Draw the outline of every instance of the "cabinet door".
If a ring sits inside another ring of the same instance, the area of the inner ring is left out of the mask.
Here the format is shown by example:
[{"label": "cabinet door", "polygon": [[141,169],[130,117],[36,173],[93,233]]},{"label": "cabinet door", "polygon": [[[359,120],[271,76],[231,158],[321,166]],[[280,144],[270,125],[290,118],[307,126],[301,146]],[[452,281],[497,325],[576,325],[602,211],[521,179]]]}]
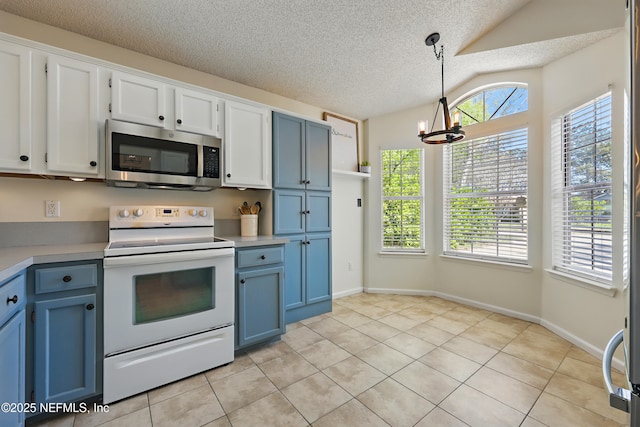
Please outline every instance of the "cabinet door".
[{"label": "cabinet door", "polygon": [[301,307],[305,305],[306,297],[306,285],[305,281],[306,271],[305,259],[306,251],[305,235],[286,236],[290,240],[285,246],[285,257],[284,261],[285,271],[285,310]]},{"label": "cabinet door", "polygon": [[98,88],[98,67],[88,63],[55,56],[49,56],[47,62],[47,170],[54,173],[88,175],[98,176],[99,171],[98,163],[99,159]]},{"label": "cabinet door", "polygon": [[238,346],[244,346],[264,340],[268,338],[282,334],[285,330],[283,303],[284,291],[284,267],[274,267],[238,273],[237,294],[238,320],[236,325],[238,336]]},{"label": "cabinet door", "polygon": [[306,177],[307,183],[306,188],[310,190],[316,190],[331,191],[331,126],[311,122],[306,122]]},{"label": "cabinet door", "polygon": [[167,127],[166,108],[165,100],[166,94],[166,88],[164,84],[160,82],[120,72],[113,72],[111,79],[112,100],[111,111],[111,117],[115,119],[154,126],[163,128]]},{"label": "cabinet door", "polygon": [[211,95],[182,88],[175,88],[175,129],[182,131],[215,136],[219,136],[218,111],[218,99]]},{"label": "cabinet door", "polygon": [[31,87],[31,72],[32,62],[30,49],[0,41],[0,95],[0,128],[2,129],[3,137],[0,147],[0,170],[19,171],[29,171],[31,167],[31,127],[32,123],[31,104],[32,100]]},{"label": "cabinet door", "polygon": [[331,193],[322,191],[306,191],[306,208],[305,212],[306,232],[327,232],[331,231]]},{"label": "cabinet door", "polygon": [[35,395],[36,403],[62,402],[70,402],[92,394],[96,392],[96,294],[83,295],[35,302]]},{"label": "cabinet door", "polygon": [[269,110],[241,103],[230,101],[225,101],[224,169],[223,179],[225,186],[260,188],[271,188],[271,147],[268,140],[268,124]]},{"label": "cabinet door", "polygon": [[[21,310],[4,325],[0,329],[0,379],[0,402],[5,403],[23,403],[25,398],[25,311]],[[8,412],[2,411],[0,414],[0,425],[16,427],[24,425],[24,411]]]},{"label": "cabinet door", "polygon": [[331,299],[332,295],[331,268],[331,238],[330,234],[306,234],[306,293],[307,291],[306,300],[307,304],[314,303]]},{"label": "cabinet door", "polygon": [[305,200],[305,192],[300,190],[275,190],[273,195],[274,199],[274,234],[280,234],[305,233],[305,219],[306,215]]},{"label": "cabinet door", "polygon": [[306,156],[305,145],[305,120],[277,113],[273,113],[273,186],[277,188],[281,188],[304,189],[306,180],[305,161]]}]

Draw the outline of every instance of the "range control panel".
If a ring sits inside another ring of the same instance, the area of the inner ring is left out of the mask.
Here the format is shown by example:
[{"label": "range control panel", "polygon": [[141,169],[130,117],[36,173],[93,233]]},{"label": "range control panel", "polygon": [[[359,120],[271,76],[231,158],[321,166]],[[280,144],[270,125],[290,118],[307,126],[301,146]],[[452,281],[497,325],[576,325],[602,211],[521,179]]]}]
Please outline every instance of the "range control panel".
[{"label": "range control panel", "polygon": [[169,226],[174,227],[213,226],[214,218],[212,207],[184,206],[147,206],[126,205],[122,206],[114,206],[110,207],[109,221],[109,228],[136,228],[165,227]]}]

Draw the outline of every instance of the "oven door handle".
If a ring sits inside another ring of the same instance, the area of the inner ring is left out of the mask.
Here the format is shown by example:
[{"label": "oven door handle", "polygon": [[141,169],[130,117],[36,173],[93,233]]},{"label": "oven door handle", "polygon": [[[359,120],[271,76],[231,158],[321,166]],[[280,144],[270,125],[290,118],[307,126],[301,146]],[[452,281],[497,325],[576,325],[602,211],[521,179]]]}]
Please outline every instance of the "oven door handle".
[{"label": "oven door handle", "polygon": [[190,251],[133,255],[110,257],[105,257],[103,261],[103,267],[108,268],[124,266],[137,266],[153,264],[160,264],[183,261],[188,261],[211,260],[215,258],[230,257],[234,256],[234,248],[220,248],[217,249]]}]

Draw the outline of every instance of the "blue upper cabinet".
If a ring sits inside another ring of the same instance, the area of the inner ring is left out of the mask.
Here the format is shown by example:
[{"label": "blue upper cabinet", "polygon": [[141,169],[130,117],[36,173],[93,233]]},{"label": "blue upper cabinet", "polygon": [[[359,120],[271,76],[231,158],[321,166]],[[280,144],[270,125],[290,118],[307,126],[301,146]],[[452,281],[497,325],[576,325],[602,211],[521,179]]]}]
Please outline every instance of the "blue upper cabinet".
[{"label": "blue upper cabinet", "polygon": [[304,215],[306,223],[306,232],[327,232],[331,231],[331,193],[322,191],[307,191],[305,199],[305,208]]},{"label": "blue upper cabinet", "polygon": [[312,190],[331,191],[331,168],[330,164],[331,158],[331,126],[311,122],[306,122],[306,149],[307,153],[306,166],[306,189]]},{"label": "blue upper cabinet", "polygon": [[273,150],[273,186],[277,188],[305,189],[306,185],[306,170],[305,166],[306,152],[306,135],[305,120],[277,113],[273,113],[273,138],[274,143]]},{"label": "blue upper cabinet", "polygon": [[306,209],[306,192],[301,190],[275,190],[273,198],[274,202],[274,211],[278,214],[274,216],[274,234],[281,234],[304,233],[306,224],[306,217],[305,213]]},{"label": "blue upper cabinet", "polygon": [[319,123],[309,122],[299,118],[277,113],[273,113],[273,139],[274,143],[273,158],[273,187],[278,188],[302,189],[331,191],[331,169],[330,165],[331,153],[331,127]]}]

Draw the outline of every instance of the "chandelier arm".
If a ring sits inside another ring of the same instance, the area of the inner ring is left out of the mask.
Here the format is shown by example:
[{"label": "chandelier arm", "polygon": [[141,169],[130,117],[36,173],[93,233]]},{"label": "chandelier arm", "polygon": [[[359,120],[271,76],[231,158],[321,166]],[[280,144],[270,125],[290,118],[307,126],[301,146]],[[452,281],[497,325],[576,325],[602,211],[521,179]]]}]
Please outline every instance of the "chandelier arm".
[{"label": "chandelier arm", "polygon": [[434,118],[432,122],[432,125],[429,132],[433,132],[433,130],[438,114],[438,113],[440,106],[440,101],[438,101],[436,110],[434,116]]}]

